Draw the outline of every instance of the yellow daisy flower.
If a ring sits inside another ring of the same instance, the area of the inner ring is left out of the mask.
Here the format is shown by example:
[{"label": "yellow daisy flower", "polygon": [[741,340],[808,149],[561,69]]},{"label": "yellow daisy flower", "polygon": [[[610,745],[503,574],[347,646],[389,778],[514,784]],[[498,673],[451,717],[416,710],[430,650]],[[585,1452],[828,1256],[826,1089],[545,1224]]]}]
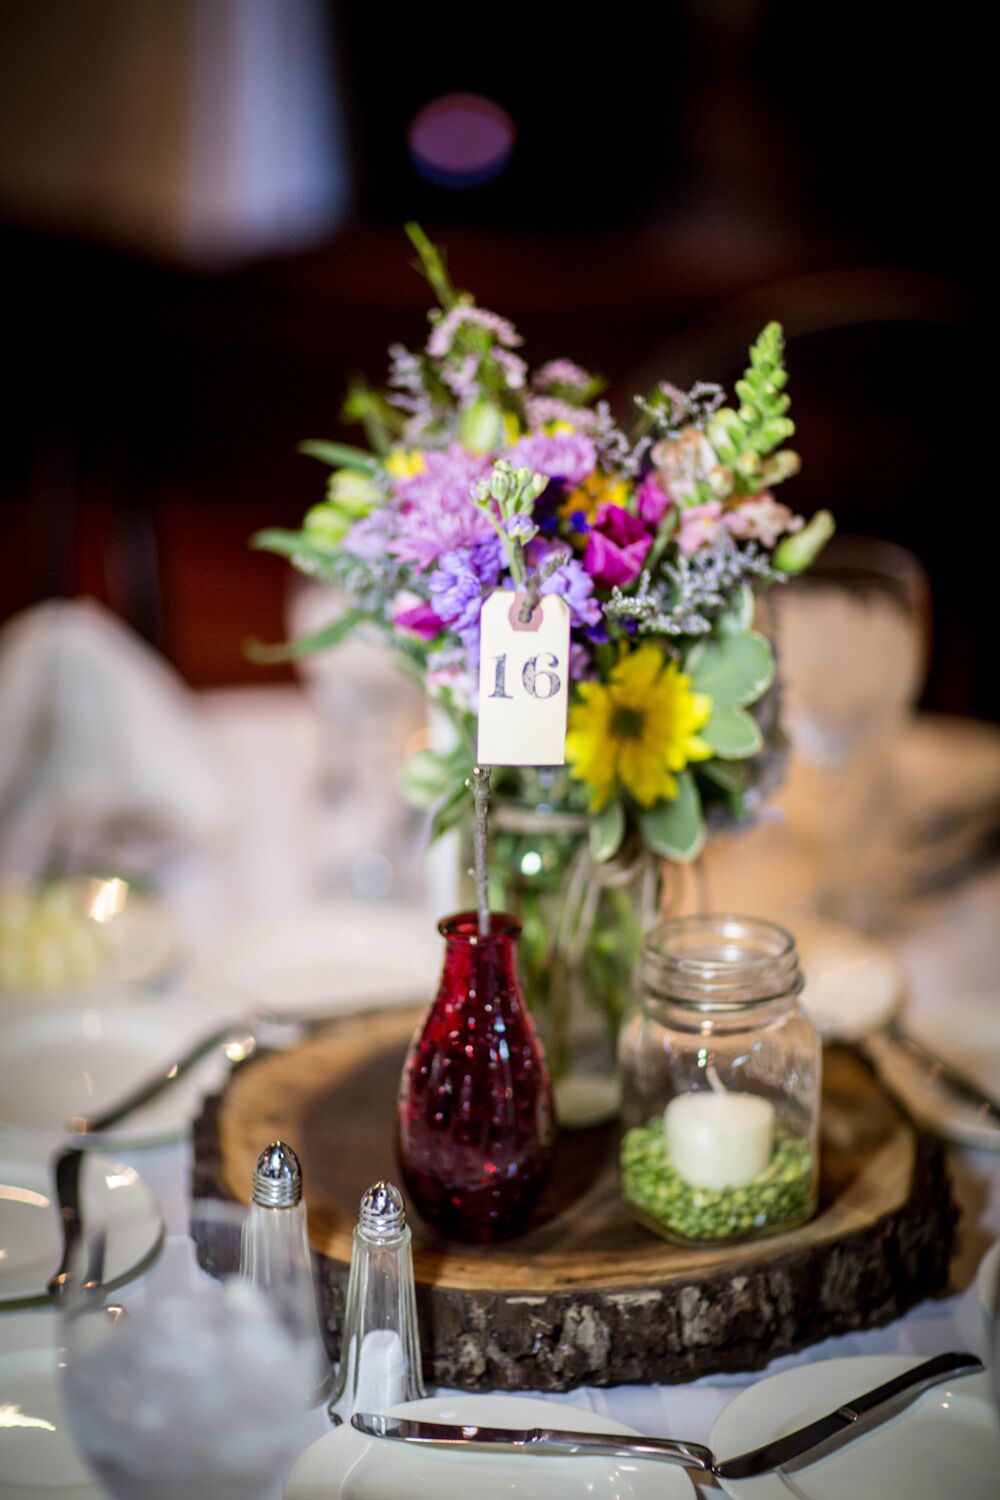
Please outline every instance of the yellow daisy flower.
[{"label": "yellow daisy flower", "polygon": [[607,683],[585,682],[578,686],[578,701],[571,707],[565,751],[574,776],[591,787],[591,811],[600,811],[617,792],[625,790],[640,806],[649,807],[677,795],[676,775],[690,762],[709,759],[714,752],[698,734],[709,718],[713,702],[708,695],[691,691],[690,679],[650,641],[623,656],[610,673]]}]

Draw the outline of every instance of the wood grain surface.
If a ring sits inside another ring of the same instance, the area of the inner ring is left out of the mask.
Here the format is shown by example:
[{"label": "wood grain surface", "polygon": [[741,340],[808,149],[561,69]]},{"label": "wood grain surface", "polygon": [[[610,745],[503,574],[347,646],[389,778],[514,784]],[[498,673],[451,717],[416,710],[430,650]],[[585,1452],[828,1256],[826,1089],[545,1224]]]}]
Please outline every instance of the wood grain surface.
[{"label": "wood grain surface", "polygon": [[[881,1091],[869,1067],[851,1051],[828,1048],[824,1064],[823,1142],[820,1210],[811,1223],[785,1235],[720,1249],[681,1249],[651,1234],[628,1215],[617,1188],[617,1129],[608,1127],[561,1135],[550,1185],[526,1233],[498,1247],[465,1246],[443,1241],[413,1216],[414,1259],[427,1375],[432,1382],[467,1388],[547,1389],[642,1380],[681,1381],[714,1371],[755,1368],[777,1355],[833,1333],[889,1321],[920,1299],[945,1290],[955,1216],[941,1144],[920,1134]],[[336,1345],[359,1198],[371,1181],[398,1177],[393,1144],[394,1100],[406,1047],[420,1012],[410,1011],[347,1019],[286,1052],[268,1054],[235,1071],[221,1100],[210,1101],[196,1131],[196,1190],[247,1200],[253,1164],[269,1139],[285,1138],[302,1158],[312,1243],[322,1262],[328,1326]]]}]

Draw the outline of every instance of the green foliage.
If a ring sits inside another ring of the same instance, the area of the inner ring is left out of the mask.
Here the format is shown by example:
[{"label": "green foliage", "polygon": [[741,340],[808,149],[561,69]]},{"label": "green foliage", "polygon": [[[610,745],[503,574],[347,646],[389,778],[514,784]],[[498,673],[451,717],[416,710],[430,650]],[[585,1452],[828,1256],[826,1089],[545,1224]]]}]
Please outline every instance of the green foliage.
[{"label": "green foliage", "polygon": [[431,286],[442,308],[447,311],[457,304],[458,297],[447,270],[445,253],[432,243],[420,225],[414,221],[409,221],[404,226],[407,235],[420,257],[417,267],[424,275]]},{"label": "green foliage", "polygon": [[678,793],[674,799],[661,801],[654,808],[640,813],[639,820],[644,839],[653,852],[666,859],[688,862],[696,859],[704,845],[706,833],[699,794],[692,771],[686,770],[677,775]]},{"label": "green foliage", "polygon": [[377,459],[364,450],[350,445],[318,439],[312,439],[301,442],[296,450],[305,455],[313,457],[331,467],[351,469],[370,476],[375,474],[377,467]]},{"label": "green foliage", "polygon": [[798,456],[777,454],[767,465],[763,460],[795,432],[794,423],[786,416],[791,400],[783,390],[789,377],[784,367],[784,343],[781,325],[771,321],[763,330],[749,351],[750,363],[735,389],[741,403],[738,409],[722,407],[709,422],[708,435],[721,463],[733,470],[736,493],[753,493],[786,477],[798,467]]},{"label": "green foliage", "polygon": [[825,509],[817,512],[803,529],[782,539],[775,550],[773,558],[773,565],[777,571],[790,575],[795,575],[804,571],[813,561],[835,532],[835,522],[831,513]]},{"label": "green foliage", "polygon": [[329,649],[339,644],[351,634],[366,617],[365,612],[359,609],[350,609],[335,620],[309,634],[288,642],[269,645],[255,640],[247,642],[244,649],[248,658],[258,664],[270,665],[283,663],[317,651]]},{"label": "green foliage", "polygon": [[729,760],[746,759],[759,753],[763,746],[763,735],[755,719],[741,707],[729,706],[714,709],[709,721],[701,732],[702,736],[719,757]]},{"label": "green foliage", "polygon": [[713,713],[735,706],[744,707],[757,701],[773,682],[775,670],[774,656],[770,644],[765,637],[755,631],[697,642],[688,655],[684,665],[694,691],[709,694],[713,701]]},{"label": "green foliage", "polygon": [[621,846],[625,832],[625,820],[624,811],[620,800],[614,798],[601,811],[591,817],[589,827],[589,840],[591,856],[596,863],[603,863],[613,858]]}]

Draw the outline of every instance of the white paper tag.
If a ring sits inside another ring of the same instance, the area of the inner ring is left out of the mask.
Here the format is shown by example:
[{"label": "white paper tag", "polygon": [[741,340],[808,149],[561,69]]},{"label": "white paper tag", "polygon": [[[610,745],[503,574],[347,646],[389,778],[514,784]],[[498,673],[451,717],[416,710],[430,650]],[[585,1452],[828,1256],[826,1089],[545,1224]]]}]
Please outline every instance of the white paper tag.
[{"label": "white paper tag", "polygon": [[555,593],[541,596],[528,623],[519,618],[525,596],[509,591],[496,590],[485,600],[481,615],[481,652],[479,689],[478,762],[483,765],[540,766],[564,765],[569,681],[570,616],[566,600]]}]

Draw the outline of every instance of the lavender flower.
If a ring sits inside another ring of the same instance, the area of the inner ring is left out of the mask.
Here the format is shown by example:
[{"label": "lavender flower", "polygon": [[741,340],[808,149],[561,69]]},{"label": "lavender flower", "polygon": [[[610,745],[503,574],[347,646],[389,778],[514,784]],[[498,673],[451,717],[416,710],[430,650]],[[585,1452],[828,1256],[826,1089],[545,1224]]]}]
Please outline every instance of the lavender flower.
[{"label": "lavender flower", "polygon": [[504,556],[502,544],[497,536],[469,548],[460,548],[441,554],[437,567],[428,579],[428,588],[435,613],[451,628],[461,634],[475,627],[477,640],[479,616],[484,596],[498,584]]},{"label": "lavender flower", "polygon": [[545,363],[532,377],[532,384],[539,392],[545,392],[557,387],[584,392],[591,386],[591,379],[588,372],[567,358],[558,358]]},{"label": "lavender flower", "polygon": [[[598,601],[593,597],[594,589],[593,580],[585,570],[581,562],[562,551],[563,560],[543,577],[539,587],[540,594],[558,594],[566,599],[570,611],[571,625],[582,628],[598,624],[601,618],[601,609]],[[531,566],[544,572],[562,549],[554,549],[546,555],[540,550],[530,557]]]},{"label": "lavender flower", "polygon": [[574,489],[595,470],[597,459],[595,446],[592,439],[580,432],[550,434],[532,433],[518,441],[506,456],[515,468],[525,466],[550,478],[564,481]]},{"label": "lavender flower", "polygon": [[487,310],[470,305],[460,305],[453,308],[437,321],[426,346],[426,353],[436,359],[445,358],[451,351],[460,329],[465,325],[473,325],[487,331],[498,344],[508,349],[516,348],[524,342],[509,321]]},{"label": "lavender flower", "polygon": [[531,426],[539,428],[551,423],[566,423],[572,425],[577,431],[591,434],[596,430],[597,421],[594,411],[586,407],[579,407],[558,397],[546,395],[528,396],[525,402],[526,415]]}]

